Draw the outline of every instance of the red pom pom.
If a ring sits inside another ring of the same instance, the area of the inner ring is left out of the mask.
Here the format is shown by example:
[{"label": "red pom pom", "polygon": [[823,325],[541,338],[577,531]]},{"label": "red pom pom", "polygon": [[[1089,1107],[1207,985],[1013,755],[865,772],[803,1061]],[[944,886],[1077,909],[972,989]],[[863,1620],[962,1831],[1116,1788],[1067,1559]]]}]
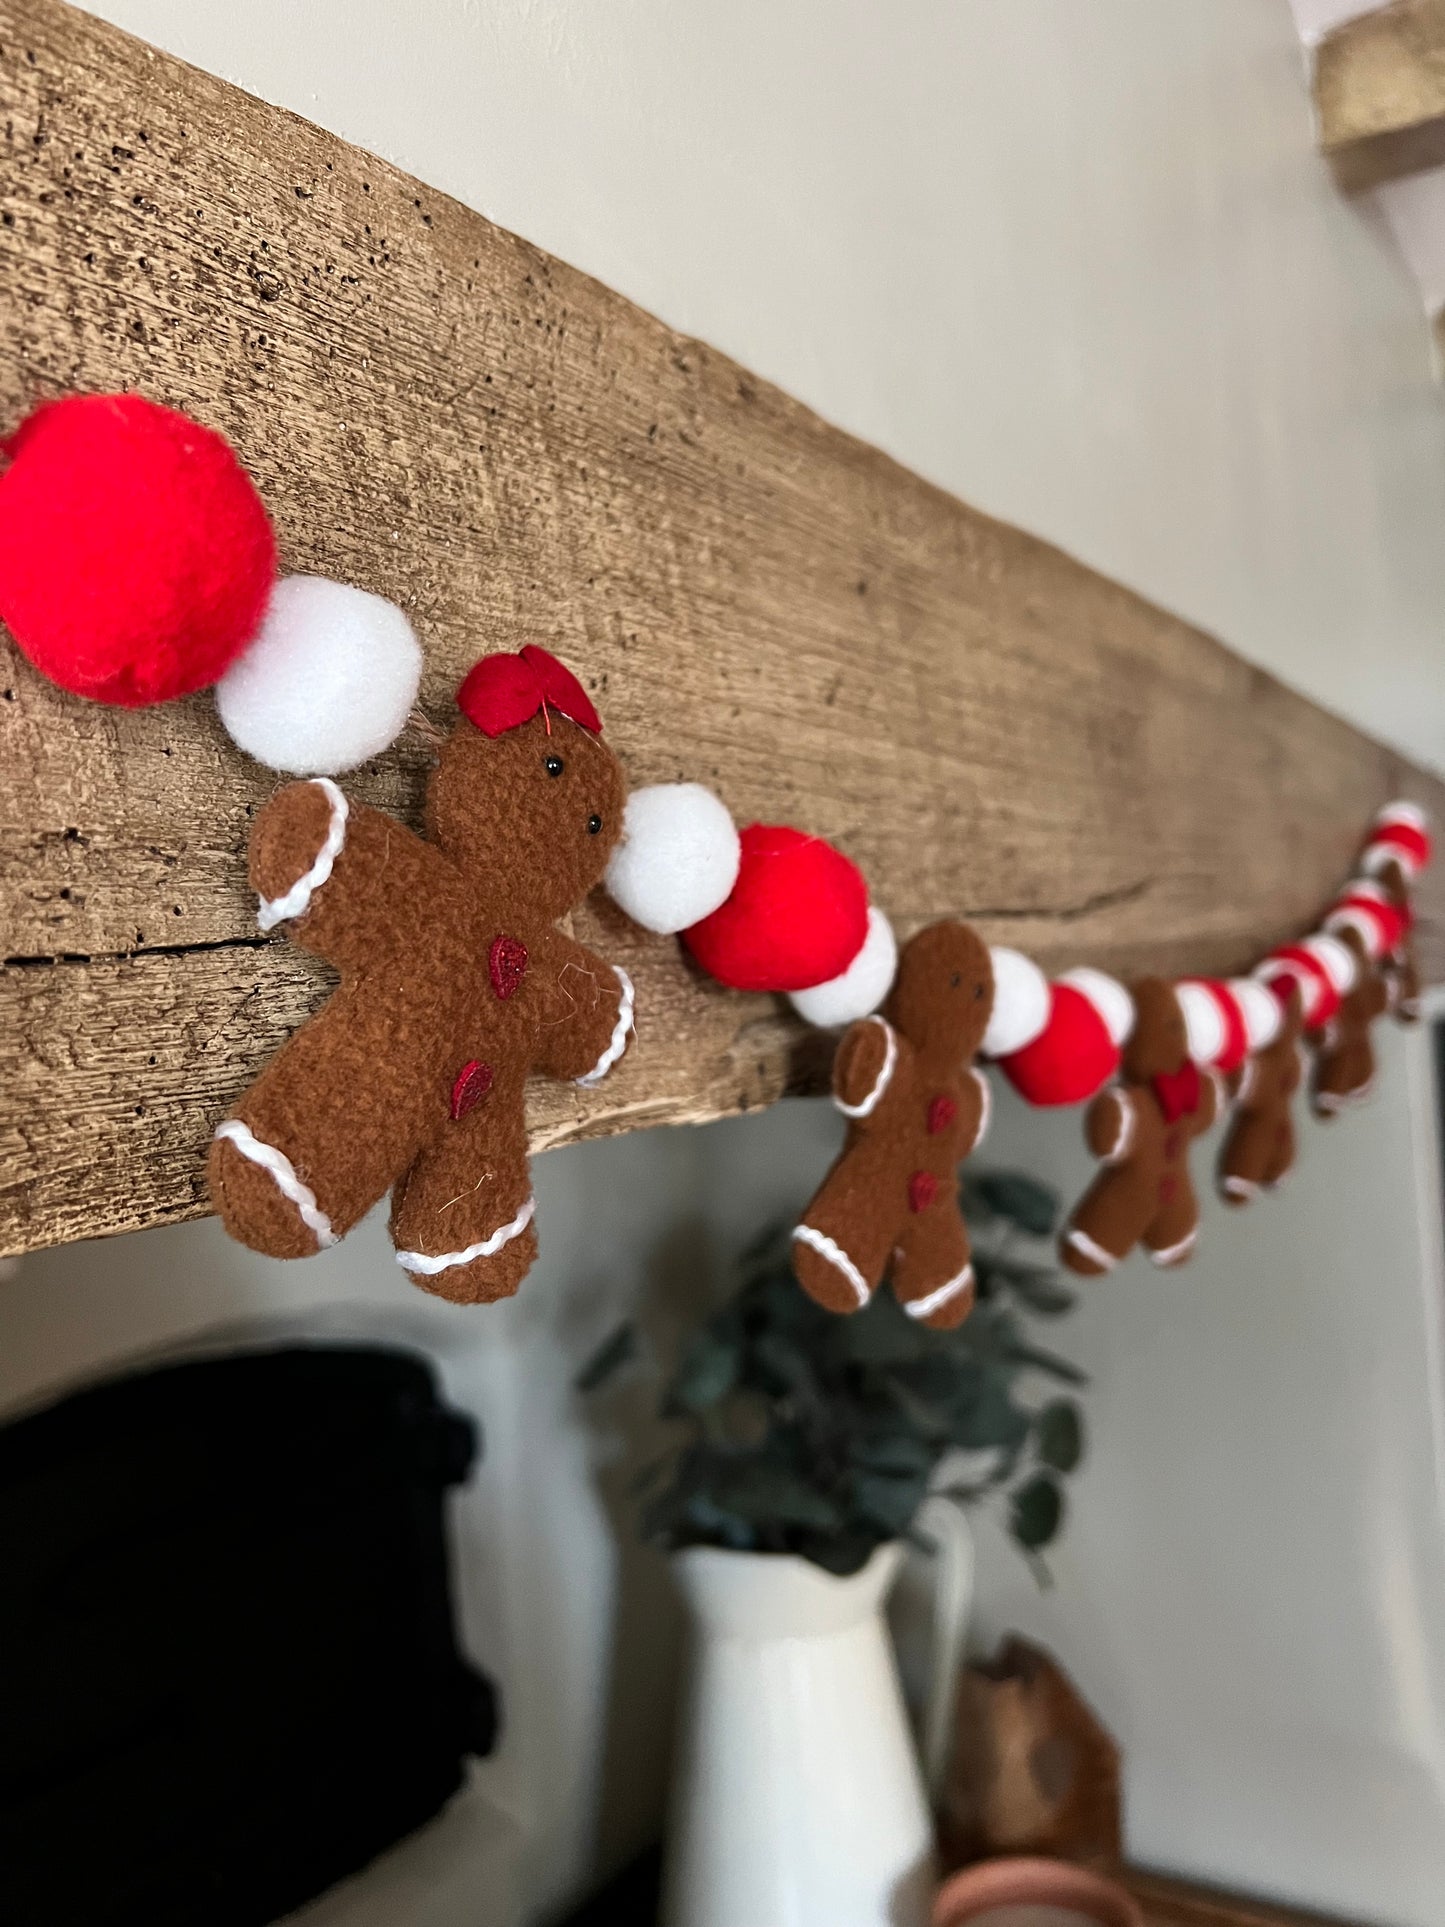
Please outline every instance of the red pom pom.
[{"label": "red pom pom", "polygon": [[789,828],[754,824],[740,831],[740,872],[729,896],[719,909],[681,933],[685,943],[703,970],[734,989],[783,992],[807,989],[842,975],[864,944],[868,930],[867,885],[856,866],[823,840]]},{"label": "red pom pom", "polygon": [[135,395],[73,397],[41,406],[3,445],[10,464],[0,479],[0,613],[22,651],[43,674],[72,693],[129,708],[189,694],[216,681],[259,629],[276,573],[275,541],[261,498],[224,438],[182,415]]},{"label": "red pom pom", "polygon": [[516,654],[500,653],[484,657],[475,664],[458,689],[457,702],[469,722],[492,738],[523,724],[549,706],[595,735],[602,732],[601,718],[578,680],[558,659],[536,645],[528,645]]},{"label": "red pom pom", "polygon": [[1058,1106],[1078,1103],[1095,1094],[1116,1073],[1122,1056],[1099,1009],[1073,985],[1059,980],[1050,985],[1051,1001],[1049,1019],[1043,1031],[1022,1049],[996,1060],[1000,1068],[1026,1101],[1038,1106]]}]

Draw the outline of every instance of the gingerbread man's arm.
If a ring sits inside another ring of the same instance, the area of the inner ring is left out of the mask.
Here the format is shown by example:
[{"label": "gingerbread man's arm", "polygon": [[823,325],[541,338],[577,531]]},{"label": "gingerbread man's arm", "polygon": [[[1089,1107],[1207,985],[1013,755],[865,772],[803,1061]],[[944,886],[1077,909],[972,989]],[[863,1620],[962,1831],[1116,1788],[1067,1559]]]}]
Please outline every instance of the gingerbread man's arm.
[{"label": "gingerbread man's arm", "polygon": [[345,973],[357,972],[400,953],[415,939],[417,914],[453,891],[453,873],[445,857],[385,812],[349,802],[333,782],[325,778],[288,784],[268,802],[257,819],[250,838],[249,876],[260,899],[258,919],[263,932],[288,922],[293,940]]},{"label": "gingerbread man's arm", "polygon": [[1201,1136],[1213,1127],[1219,1112],[1219,1083],[1214,1073],[1204,1070],[1200,1076],[1200,1095],[1199,1102],[1191,1116],[1191,1136]]},{"label": "gingerbread man's arm", "polygon": [[628,974],[567,937],[554,933],[535,966],[545,981],[545,1013],[539,1025],[534,1068],[545,1075],[589,1087],[599,1084],[624,1054],[633,1035],[634,991]]},{"label": "gingerbread man's arm", "polygon": [[1104,1090],[1091,1103],[1085,1119],[1085,1133],[1088,1149],[1095,1158],[1113,1164],[1129,1154],[1135,1135],[1134,1098],[1126,1087],[1114,1086]]},{"label": "gingerbread man's arm", "polygon": [[869,1130],[898,1074],[902,1043],[897,1033],[883,1017],[875,1015],[854,1023],[843,1035],[835,1054],[832,1075],[833,1098],[837,1107],[859,1130]]}]

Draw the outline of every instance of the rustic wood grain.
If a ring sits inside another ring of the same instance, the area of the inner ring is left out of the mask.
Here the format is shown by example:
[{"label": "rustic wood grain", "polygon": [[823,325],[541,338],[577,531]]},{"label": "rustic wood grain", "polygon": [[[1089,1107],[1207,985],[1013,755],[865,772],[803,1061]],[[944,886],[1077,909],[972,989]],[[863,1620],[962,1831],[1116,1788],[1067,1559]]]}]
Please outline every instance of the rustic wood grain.
[{"label": "rustic wood grain", "polygon": [[1355,192],[1407,174],[1445,164],[1445,0],[1396,0],[1394,4],[1349,19],[1322,39],[1315,52],[1313,82],[1321,145],[1343,187]]},{"label": "rustic wood grain", "polygon": [[[1440,809],[1442,785],[1249,667],[1212,640],[1040,542],[968,509],[702,345],[398,171],[52,0],[0,0],[0,421],[47,395],[134,385],[231,435],[273,509],[287,566],[354,580],[407,606],[427,646],[424,709],[444,724],[457,678],[483,649],[542,640],[581,672],[635,781],[690,777],[715,785],[740,820],[794,821],[835,839],[861,862],[902,930],[952,911],[1056,964],[1231,970],[1312,921],[1349,864],[1362,823],[1397,791]],[[271,781],[226,744],[207,698],[140,715],[96,710],[51,690],[0,642],[0,1253],[201,1212],[201,1156],[214,1120],[325,985],[287,945],[257,941],[242,859],[249,820]],[[768,999],[729,997],[603,904],[579,913],[577,933],[621,959],[640,981],[641,1043],[634,1059],[595,1094],[536,1090],[535,1144],[736,1111],[815,1081],[824,1050]],[[349,786],[413,816],[427,751],[417,733]],[[1438,896],[1426,901],[1430,966],[1440,962]]]}]

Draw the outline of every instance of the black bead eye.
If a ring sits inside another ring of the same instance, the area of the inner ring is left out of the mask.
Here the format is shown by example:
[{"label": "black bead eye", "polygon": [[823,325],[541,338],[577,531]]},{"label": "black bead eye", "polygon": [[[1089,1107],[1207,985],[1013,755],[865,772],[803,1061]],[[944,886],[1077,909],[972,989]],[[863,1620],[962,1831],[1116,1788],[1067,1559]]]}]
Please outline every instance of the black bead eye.
[{"label": "black bead eye", "polygon": [[599,833],[602,827],[602,817],[594,812],[587,820],[586,828],[589,835],[595,835]]},{"label": "black bead eye", "polygon": [[950,982],[952,988],[959,988],[962,980],[960,972],[955,971],[951,975]]},{"label": "black bead eye", "polygon": [[562,758],[554,754],[548,754],[544,761],[544,766],[548,776],[557,777],[563,772],[565,766]]}]

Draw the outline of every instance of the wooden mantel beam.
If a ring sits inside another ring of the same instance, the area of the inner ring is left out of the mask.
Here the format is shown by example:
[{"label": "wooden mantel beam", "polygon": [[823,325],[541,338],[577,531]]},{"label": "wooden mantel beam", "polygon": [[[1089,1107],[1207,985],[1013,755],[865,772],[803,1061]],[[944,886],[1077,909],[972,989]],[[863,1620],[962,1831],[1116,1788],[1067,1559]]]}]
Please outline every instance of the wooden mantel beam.
[{"label": "wooden mantel beam", "polygon": [[[42,396],[134,386],[207,420],[234,439],[275,516],[286,566],[352,580],[409,608],[428,649],[423,707],[444,722],[458,678],[483,649],[542,640],[584,675],[635,782],[691,777],[717,787],[737,818],[798,823],[836,840],[860,861],[901,931],[953,912],[1055,964],[1230,971],[1311,924],[1350,864],[1361,827],[1381,802],[1405,792],[1444,815],[1445,787],[1175,619],[1039,541],[969,509],[617,295],[370,156],[53,0],[0,0],[0,420],[12,421]],[[0,1253],[203,1214],[203,1150],[217,1116],[325,988],[293,947],[257,936],[243,868],[248,823],[271,783],[226,743],[207,698],[139,714],[80,705],[46,686],[0,638]],[[740,1111],[815,1081],[827,1048],[768,999],[729,995],[599,901],[578,917],[579,933],[626,964],[639,984],[639,1047],[596,1093],[538,1087],[531,1115],[535,1145]],[[419,733],[354,781],[356,793],[414,816],[427,755]]]},{"label": "wooden mantel beam", "polygon": [[1396,0],[1392,3],[1346,21],[1323,38],[1314,52],[1314,94],[1322,147],[1342,187],[1355,192],[1401,176],[1445,164],[1445,0]]}]

